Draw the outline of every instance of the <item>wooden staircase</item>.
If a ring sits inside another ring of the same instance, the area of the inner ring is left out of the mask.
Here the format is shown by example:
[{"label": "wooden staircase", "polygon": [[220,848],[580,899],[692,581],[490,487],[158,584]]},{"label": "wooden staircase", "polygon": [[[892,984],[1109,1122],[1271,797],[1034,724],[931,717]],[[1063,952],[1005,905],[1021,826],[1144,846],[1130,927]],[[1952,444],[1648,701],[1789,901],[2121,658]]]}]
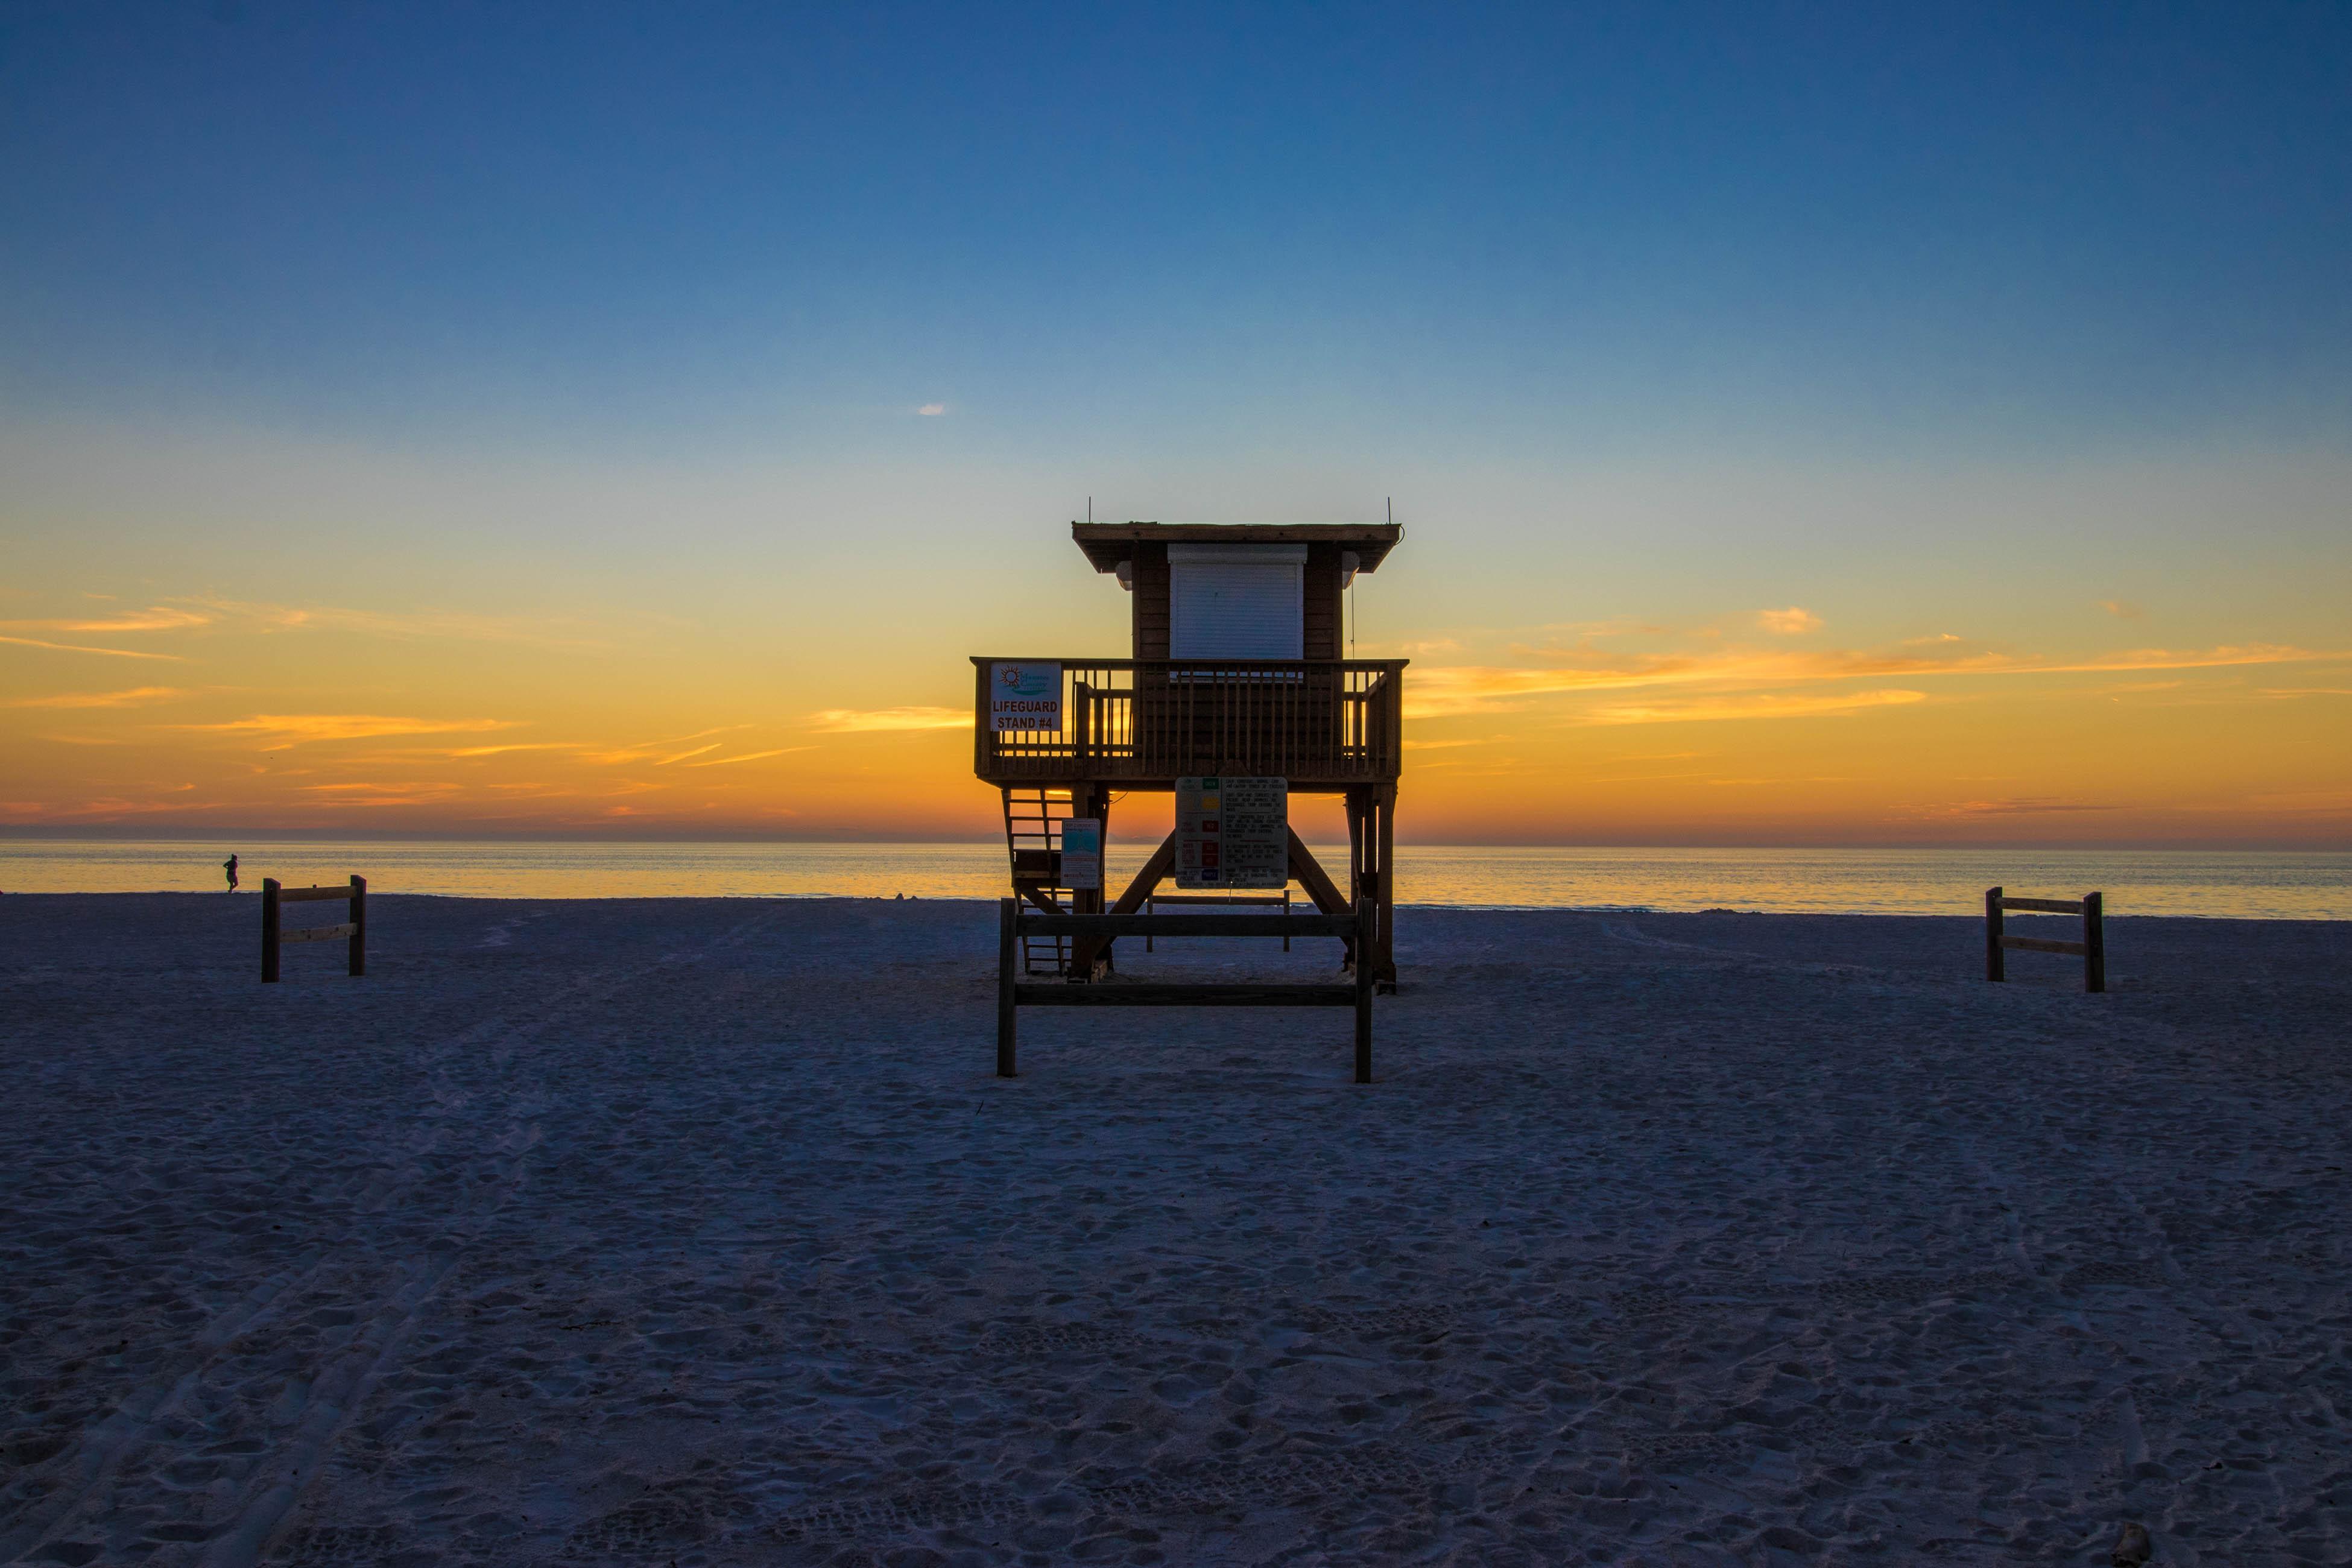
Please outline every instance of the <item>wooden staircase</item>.
[{"label": "wooden staircase", "polygon": [[[1013,888],[1017,897],[1049,912],[1065,913],[1071,908],[1070,890],[1061,884],[1061,826],[1073,814],[1073,792],[1066,788],[1007,786],[1002,789],[1005,827]],[[1034,936],[1024,931],[1021,939],[1023,972],[1027,974],[1066,975],[1070,958],[1070,940],[1066,935]]]}]

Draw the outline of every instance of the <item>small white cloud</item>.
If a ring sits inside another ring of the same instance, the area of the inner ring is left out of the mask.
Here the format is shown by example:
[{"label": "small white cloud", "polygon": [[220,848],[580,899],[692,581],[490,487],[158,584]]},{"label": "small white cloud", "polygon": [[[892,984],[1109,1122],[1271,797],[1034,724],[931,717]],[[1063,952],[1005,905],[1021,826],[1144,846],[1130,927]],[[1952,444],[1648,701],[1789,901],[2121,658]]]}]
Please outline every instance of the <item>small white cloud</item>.
[{"label": "small white cloud", "polygon": [[1800,635],[1819,629],[1824,624],[1820,616],[1801,607],[1790,606],[1785,608],[1762,610],[1758,613],[1757,621],[1765,630],[1782,635]]},{"label": "small white cloud", "polygon": [[930,403],[919,405],[916,411],[920,416],[944,416],[948,412],[948,406],[943,403]]},{"label": "small white cloud", "polygon": [[2114,617],[2126,620],[2141,618],[2145,613],[2142,607],[2131,602],[2118,599],[2100,600],[2101,606]]}]

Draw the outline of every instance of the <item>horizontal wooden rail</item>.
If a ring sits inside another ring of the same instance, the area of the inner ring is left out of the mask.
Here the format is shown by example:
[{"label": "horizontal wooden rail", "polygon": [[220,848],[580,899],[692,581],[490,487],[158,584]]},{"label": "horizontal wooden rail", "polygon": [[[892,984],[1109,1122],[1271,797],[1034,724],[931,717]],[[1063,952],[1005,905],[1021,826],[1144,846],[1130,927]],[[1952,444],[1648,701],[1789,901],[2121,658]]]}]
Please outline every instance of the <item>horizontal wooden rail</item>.
[{"label": "horizontal wooden rail", "polygon": [[359,929],[355,922],[343,922],[336,924],[280,931],[280,943],[293,943],[347,939],[356,934]]},{"label": "horizontal wooden rail", "polygon": [[1028,984],[1015,986],[1015,1001],[1018,1005],[1146,1005],[1353,1006],[1356,988],[1350,984],[1252,984],[1234,983],[1208,984],[1113,982],[1091,984]]},{"label": "horizontal wooden rail", "polygon": [[349,900],[352,890],[348,884],[301,888],[280,888],[278,897],[281,903]]},{"label": "horizontal wooden rail", "polygon": [[[2091,994],[2105,991],[2103,892],[2093,891],[2077,900],[2008,897],[2001,887],[1992,887],[1985,894],[1987,980],[1994,982],[2005,981],[2005,952],[2018,950],[2082,957],[2084,961],[2084,989]],[[2004,931],[2004,910],[2080,916],[2083,933],[2081,941],[2064,941],[2010,935]]]},{"label": "horizontal wooden rail", "polygon": [[1147,902],[1155,904],[1220,907],[1237,905],[1251,905],[1288,907],[1289,900],[1286,890],[1283,893],[1252,894],[1225,893],[1192,895],[1154,892],[1148,896]]},{"label": "horizontal wooden rail", "polygon": [[[1235,906],[1258,906],[1282,909],[1286,915],[1292,908],[1292,891],[1286,884],[1279,892],[1192,894],[1151,892],[1144,899],[1144,913],[1156,914],[1161,905],[1193,907],[1229,908]],[[1282,939],[1282,950],[1286,952],[1292,951],[1292,931],[1286,928]],[[1155,951],[1155,938],[1147,934],[1144,945],[1147,952]]]},{"label": "horizontal wooden rail", "polygon": [[[1017,1009],[1024,1005],[1068,1006],[1203,1005],[1215,1006],[1352,1006],[1355,1025],[1355,1081],[1371,1082],[1371,1007],[1375,968],[1358,936],[1370,928],[1369,901],[1360,901],[1351,914],[1307,916],[1081,914],[1022,915],[1018,900],[1000,901],[997,1069],[999,1077],[1016,1078]],[[1356,944],[1352,984],[1173,983],[1026,984],[1016,982],[1022,932],[1106,940],[1131,934],[1211,937],[1327,935],[1347,938]]]},{"label": "horizontal wooden rail", "polygon": [[2004,949],[2031,951],[2069,955],[2087,955],[2089,950],[2086,942],[2042,939],[2009,935],[2003,935],[1998,939]]},{"label": "horizontal wooden rail", "polygon": [[1040,914],[1024,918],[1023,929],[1034,934],[1114,937],[1132,935],[1218,937],[1335,936],[1352,939],[1358,931],[1359,917],[1352,915],[1328,915],[1064,914]]}]

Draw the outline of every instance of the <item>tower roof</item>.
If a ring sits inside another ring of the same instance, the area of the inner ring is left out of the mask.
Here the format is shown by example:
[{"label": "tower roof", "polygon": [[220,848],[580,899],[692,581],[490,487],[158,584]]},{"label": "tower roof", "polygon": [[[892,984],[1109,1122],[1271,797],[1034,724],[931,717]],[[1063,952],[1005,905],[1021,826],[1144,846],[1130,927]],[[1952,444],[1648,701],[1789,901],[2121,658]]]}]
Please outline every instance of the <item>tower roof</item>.
[{"label": "tower roof", "polygon": [[1074,539],[1098,572],[1108,573],[1133,557],[1139,543],[1276,543],[1335,545],[1358,554],[1358,571],[1371,572],[1403,536],[1403,527],[1396,524],[1263,523],[1216,524],[1131,521],[1072,524]]}]

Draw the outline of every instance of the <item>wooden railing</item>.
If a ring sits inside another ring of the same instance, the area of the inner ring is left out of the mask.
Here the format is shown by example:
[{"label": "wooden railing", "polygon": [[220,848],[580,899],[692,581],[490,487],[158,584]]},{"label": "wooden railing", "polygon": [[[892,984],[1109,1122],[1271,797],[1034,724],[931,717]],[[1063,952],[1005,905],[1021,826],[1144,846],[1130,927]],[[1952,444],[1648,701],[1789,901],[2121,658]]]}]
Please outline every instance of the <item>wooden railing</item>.
[{"label": "wooden railing", "polygon": [[[2103,892],[2092,891],[2077,901],[2007,896],[2002,887],[1989,888],[1985,895],[1987,980],[1993,982],[2005,981],[2006,951],[2021,950],[2084,957],[2086,993],[2103,993],[2105,989]],[[2051,914],[2079,915],[2083,921],[2081,941],[2063,941],[2006,934],[2003,915],[2007,910]]]},{"label": "wooden railing", "polygon": [[[1231,773],[1284,777],[1298,786],[1389,781],[1401,773],[1402,661],[1264,661],[1007,659],[976,657],[975,771],[990,782],[1169,780],[1189,775]],[[990,727],[991,668],[1001,661],[1062,666],[1062,720],[1058,729],[995,731]]]},{"label": "wooden railing", "polygon": [[[283,945],[320,941],[347,941],[348,973],[354,977],[365,974],[366,909],[366,879],[352,874],[347,883],[286,889],[275,879],[264,879],[262,910],[262,982],[278,983],[280,977],[280,954]],[[281,905],[307,901],[347,901],[349,920],[333,924],[288,928],[282,924]]]}]

